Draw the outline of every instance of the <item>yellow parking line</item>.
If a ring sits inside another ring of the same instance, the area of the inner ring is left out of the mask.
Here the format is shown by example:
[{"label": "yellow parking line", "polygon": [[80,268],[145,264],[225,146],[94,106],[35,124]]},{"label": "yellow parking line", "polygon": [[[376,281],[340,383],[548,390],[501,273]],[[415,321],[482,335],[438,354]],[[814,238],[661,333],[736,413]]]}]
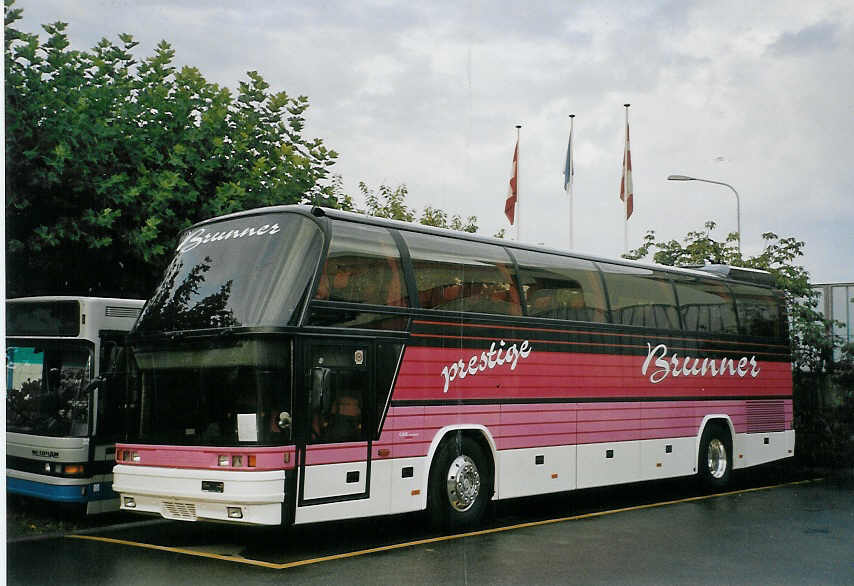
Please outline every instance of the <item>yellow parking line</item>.
[{"label": "yellow parking line", "polygon": [[231,556],[197,551],[189,549],[151,544],[91,535],[77,535],[74,534],[65,536],[69,538],[125,545],[147,549],[177,553],[199,557],[209,558],[271,568],[275,569],[279,569],[281,565],[273,563]]},{"label": "yellow parking line", "polygon": [[815,479],[805,480],[699,496],[595,512],[572,516],[524,523],[463,533],[418,540],[385,546],[283,563],[274,563],[240,557],[202,552],[190,549],[157,545],[111,538],[88,535],[67,535],[70,538],[118,544],[220,560],[280,570],[319,563],[423,545],[540,526],[598,517],[620,513],[703,500],[725,496],[754,492],[789,486],[806,484],[823,480],[821,477]]}]

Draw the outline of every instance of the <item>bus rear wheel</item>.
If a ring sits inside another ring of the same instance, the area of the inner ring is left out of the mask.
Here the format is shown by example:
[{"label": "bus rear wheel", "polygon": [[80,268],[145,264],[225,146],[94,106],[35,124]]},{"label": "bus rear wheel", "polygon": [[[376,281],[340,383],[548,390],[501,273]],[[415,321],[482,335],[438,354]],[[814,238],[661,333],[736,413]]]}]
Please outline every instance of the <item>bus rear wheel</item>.
[{"label": "bus rear wheel", "polygon": [[430,472],[428,491],[428,510],[432,525],[439,528],[454,529],[477,525],[483,519],[493,492],[493,482],[490,467],[481,447],[475,440],[460,433],[443,442],[436,454]]},{"label": "bus rear wheel", "polygon": [[701,437],[698,465],[698,473],[701,484],[706,488],[715,490],[725,488],[729,483],[731,478],[733,461],[732,441],[729,431],[722,424],[711,424],[706,427]]}]

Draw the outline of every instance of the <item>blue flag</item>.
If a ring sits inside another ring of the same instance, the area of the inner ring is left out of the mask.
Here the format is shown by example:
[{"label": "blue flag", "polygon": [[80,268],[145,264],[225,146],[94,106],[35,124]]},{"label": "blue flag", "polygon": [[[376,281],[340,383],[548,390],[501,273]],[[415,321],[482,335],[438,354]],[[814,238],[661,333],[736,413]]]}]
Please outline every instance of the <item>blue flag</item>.
[{"label": "blue flag", "polygon": [[564,173],[564,189],[568,195],[572,196],[572,191],[575,171],[574,167],[573,144],[573,117],[571,117],[571,125],[565,160]]}]

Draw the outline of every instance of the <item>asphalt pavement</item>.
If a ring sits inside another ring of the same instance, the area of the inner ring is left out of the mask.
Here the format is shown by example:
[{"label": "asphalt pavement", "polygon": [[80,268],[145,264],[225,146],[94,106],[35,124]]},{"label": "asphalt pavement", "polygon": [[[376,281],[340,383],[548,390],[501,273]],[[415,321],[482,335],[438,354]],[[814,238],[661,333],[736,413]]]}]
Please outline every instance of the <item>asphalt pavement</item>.
[{"label": "asphalt pavement", "polygon": [[480,530],[461,535],[430,533],[420,515],[342,522],[285,529],[144,520],[41,539],[8,542],[8,584],[265,584],[269,583],[420,584],[854,584],[854,481],[851,474],[830,476],[793,472],[789,467],[777,466],[738,474],[733,487],[724,494],[705,494],[689,479],[613,487],[500,503],[492,520]]}]

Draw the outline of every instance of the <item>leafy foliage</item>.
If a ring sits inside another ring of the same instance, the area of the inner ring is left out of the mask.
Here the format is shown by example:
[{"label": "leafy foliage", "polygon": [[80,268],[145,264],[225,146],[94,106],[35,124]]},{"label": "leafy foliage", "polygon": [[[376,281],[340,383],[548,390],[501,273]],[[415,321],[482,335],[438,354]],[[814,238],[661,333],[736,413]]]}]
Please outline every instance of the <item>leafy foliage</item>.
[{"label": "leafy foliage", "polygon": [[[409,222],[415,221],[416,215],[416,210],[407,206],[406,201],[408,190],[404,183],[393,189],[383,183],[375,192],[364,183],[360,181],[359,188],[366,203],[366,208],[363,213],[377,217],[393,219]],[[476,216],[470,216],[465,219],[456,214],[449,216],[447,212],[429,205],[424,208],[418,220],[419,224],[472,233],[476,233],[478,229]]]},{"label": "leafy foliage", "polygon": [[654,230],[647,231],[642,246],[622,256],[634,260],[646,258],[655,247],[652,259],[656,263],[673,266],[696,266],[706,264],[724,264],[765,270],[774,275],[778,288],[784,292],[789,312],[793,367],[797,373],[802,370],[821,372],[831,368],[832,349],[840,342],[831,332],[830,323],[818,311],[819,293],[810,287],[808,271],[802,266],[795,264],[796,259],[803,255],[804,242],[792,237],[781,237],[771,232],[764,233],[765,248],[758,256],[743,257],[737,246],[737,233],[729,233],[723,241],[714,240],[712,233],[717,225],[712,221],[707,221],[702,230],[688,232],[682,243],[676,240],[656,243]]},{"label": "leafy foliage", "polygon": [[337,208],[339,192],[326,176],[337,155],[319,140],[303,137],[308,98],[270,91],[269,84],[255,71],[248,72],[235,93],[206,80],[197,68],[174,66],[175,52],[166,41],[159,42],[152,55],[138,61],[133,52],[138,44],[129,34],[120,34],[116,42],[103,39],[89,51],[70,50],[65,23],[44,24],[47,41],[13,28],[22,13],[6,0],[5,8],[7,290],[10,296],[51,293],[147,296],[159,278],[179,231],[201,219],[255,207],[309,201]]}]

